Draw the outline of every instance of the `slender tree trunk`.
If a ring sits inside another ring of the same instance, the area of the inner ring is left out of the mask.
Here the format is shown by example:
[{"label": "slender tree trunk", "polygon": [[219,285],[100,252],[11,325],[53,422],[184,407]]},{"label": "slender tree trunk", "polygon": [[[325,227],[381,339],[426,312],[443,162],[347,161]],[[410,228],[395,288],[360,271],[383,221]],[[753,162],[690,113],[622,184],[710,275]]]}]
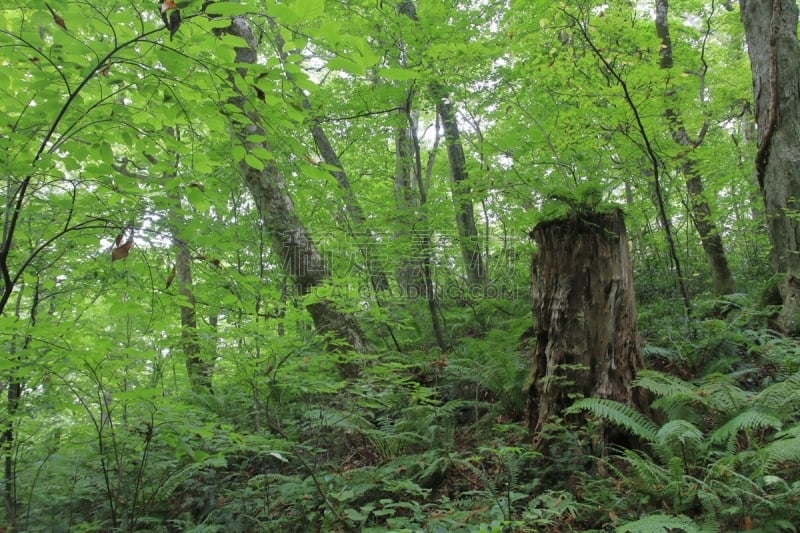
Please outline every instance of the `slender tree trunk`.
[{"label": "slender tree trunk", "polygon": [[[395,128],[395,169],[394,182],[395,202],[398,208],[398,215],[400,230],[398,234],[399,238],[409,240],[409,248],[411,252],[407,258],[401,259],[397,272],[397,281],[402,293],[409,298],[429,297],[424,266],[426,251],[420,246],[426,242],[427,225],[423,225],[420,218],[426,218],[420,206],[426,203],[426,189],[421,180],[421,161],[415,157],[419,147],[415,143],[416,135],[414,129],[417,126],[411,106],[417,91],[411,86],[406,88],[406,96],[397,113],[397,124]],[[417,21],[415,9],[411,0],[403,0],[397,7],[398,13]],[[398,63],[403,68],[407,68],[407,59],[408,53],[406,41],[402,39],[398,43]]]},{"label": "slender tree trunk", "polygon": [[744,26],[754,85],[756,123],[758,128],[758,149],[755,162],[757,179],[765,202],[765,211],[772,248],[771,255],[773,269],[781,278],[779,289],[783,305],[776,326],[785,333],[794,334],[800,331],[798,316],[800,309],[800,157],[798,153],[798,140],[800,136],[800,47],[797,36],[798,8],[796,0],[740,0],[740,9]]},{"label": "slender tree trunk", "polygon": [[4,499],[6,520],[9,525],[10,531],[18,531],[17,524],[18,504],[17,500],[16,469],[16,462],[14,458],[15,422],[22,392],[22,384],[15,379],[8,385],[6,403],[6,418],[2,438],[2,451],[4,458]]},{"label": "slender tree trunk", "polygon": [[[304,295],[323,283],[330,277],[328,266],[313,240],[297,216],[283,176],[273,161],[262,161],[260,165],[254,166],[243,160],[239,162],[239,170],[254,199],[275,253],[281,258],[283,267],[292,279],[299,294]],[[342,349],[342,343],[359,352],[370,352],[371,348],[353,316],[338,309],[328,299],[321,299],[307,306],[318,333],[334,337],[329,344],[329,349]],[[233,82],[234,89],[238,94],[229,100],[249,121],[249,125],[237,124],[236,136],[249,153],[255,149],[270,151],[269,141],[253,141],[248,139],[264,139],[268,135],[262,124],[262,118],[250,103],[237,84]],[[258,57],[257,41],[248,22],[242,17],[234,17],[228,27],[221,31],[244,39],[248,46],[236,48],[237,72],[231,74],[232,78],[248,79],[248,67],[256,65]]]},{"label": "slender tree trunk", "polygon": [[[721,236],[711,217],[711,209],[705,195],[702,180],[691,152],[702,143],[708,128],[707,122],[695,140],[690,137],[677,110],[669,107],[665,112],[665,116],[669,122],[672,133],[673,140],[685,150],[681,155],[683,161],[682,170],[687,180],[686,185],[692,219],[699,236],[710,270],[715,293],[719,295],[732,293],[735,289],[734,279],[728,265]],[[656,31],[661,40],[660,65],[661,69],[670,69],[673,65],[672,43],[670,35],[668,19],[669,11],[668,0],[656,0]],[[704,97],[704,89],[702,82],[699,99],[702,103]],[[701,80],[705,75],[706,64],[703,58]],[[674,91],[670,90],[669,99]]]},{"label": "slender tree trunk", "polygon": [[481,252],[481,244],[475,221],[473,204],[466,166],[466,160],[460,136],[456,114],[449,100],[449,96],[441,85],[434,83],[431,87],[431,91],[436,101],[436,109],[442,121],[447,150],[450,173],[451,192],[456,214],[456,222],[462,255],[468,280],[471,285],[475,287],[484,285],[487,280]]},{"label": "slender tree trunk", "polygon": [[531,291],[536,339],[528,397],[528,422],[536,442],[540,442],[539,434],[544,425],[560,414],[576,396],[607,398],[637,406],[641,403],[632,390],[632,382],[643,363],[635,310],[632,266],[625,227],[621,212],[617,211],[609,214],[577,213],[573,216],[540,224],[530,233],[540,249],[534,256],[531,269]]},{"label": "slender tree trunk", "polygon": [[[464,267],[470,286],[483,286],[487,281],[487,275],[481,251],[481,243],[475,221],[473,205],[466,167],[466,161],[460,135],[456,114],[449,100],[449,94],[441,83],[434,82],[429,85],[429,91],[434,99],[437,113],[441,119],[447,148],[452,198],[454,204],[456,223]],[[413,0],[403,0],[398,6],[398,12],[418,23],[419,19]]]},{"label": "slender tree trunk", "polygon": [[[181,348],[183,352],[188,377],[192,391],[196,393],[212,393],[213,358],[209,360],[204,357],[199,335],[196,313],[196,304],[192,274],[192,257],[188,246],[182,235],[186,222],[183,212],[182,198],[179,184],[174,183],[168,195],[172,203],[168,221],[175,251],[174,281],[176,281],[179,298],[181,330]],[[173,170],[163,174],[162,178],[165,183],[176,180],[180,160],[176,157]],[[166,134],[179,140],[179,133],[173,128],[167,127]],[[150,162],[156,164],[155,159],[151,157]],[[173,278],[171,274],[169,284]]]},{"label": "slender tree trunk", "polygon": [[416,133],[417,123],[411,109],[414,89],[410,89],[402,115],[405,120],[405,125],[397,129],[396,146],[396,169],[395,184],[398,201],[409,216],[403,222],[406,226],[407,235],[411,238],[412,257],[403,263],[399,272],[400,281],[405,284],[406,295],[410,296],[423,297],[428,305],[433,333],[439,347],[443,351],[448,350],[438,313],[438,307],[433,279],[431,239],[427,215],[427,189],[423,176],[419,140]]},{"label": "slender tree trunk", "polygon": [[[319,153],[326,164],[335,168],[330,173],[336,180],[341,192],[344,209],[349,219],[349,223],[346,229],[349,235],[359,246],[360,251],[364,259],[371,286],[378,293],[390,290],[389,279],[384,266],[376,253],[379,243],[375,236],[366,226],[363,211],[353,190],[346,172],[328,136],[319,121],[314,119],[311,126],[312,137]],[[287,54],[284,48],[284,40],[271,18],[270,24],[274,37],[278,54],[285,64]],[[308,111],[312,108],[309,98],[305,91],[295,85],[295,93],[301,101],[304,109]],[[294,77],[287,72],[287,78],[294,86],[295,82]]]},{"label": "slender tree trunk", "polygon": [[[212,392],[211,378],[213,370],[213,362],[209,362],[204,355],[199,336],[191,266],[192,259],[187,243],[180,238],[178,229],[173,228],[173,246],[176,252],[175,261],[175,277],[177,284],[177,289],[180,296],[181,344],[191,388],[196,393],[208,393]],[[180,210],[180,199],[177,206]],[[173,218],[178,213],[172,213]]]},{"label": "slender tree trunk", "polygon": [[[19,406],[23,392],[23,381],[15,374],[20,371],[19,367],[10,369],[10,378],[7,386],[6,407],[6,419],[3,425],[3,432],[0,438],[0,448],[2,452],[4,465],[4,501],[6,513],[5,519],[11,532],[19,531],[19,503],[17,497],[16,463],[14,446],[17,435],[15,425],[19,415]],[[9,360],[18,362],[19,357],[27,351],[32,338],[30,334],[26,334],[18,350],[15,336],[11,337]],[[33,291],[29,321],[29,325],[32,329],[36,324],[40,299],[40,281],[37,276]],[[18,295],[16,313],[17,320],[22,320],[19,307],[24,286],[22,286]]]},{"label": "slender tree trunk", "polygon": [[684,165],[684,174],[688,177],[686,185],[690,201],[693,222],[700,236],[701,242],[711,273],[714,290],[717,295],[729,294],[735,292],[735,282],[729,267],[721,236],[713,221],[709,205],[705,198],[703,184],[697,172],[693,161],[686,161]]},{"label": "slender tree trunk", "polygon": [[395,201],[399,221],[396,237],[401,242],[405,241],[410,253],[401,259],[396,272],[398,286],[402,295],[409,298],[427,297],[427,291],[424,276],[420,246],[425,229],[419,227],[420,207],[420,200],[414,184],[414,149],[413,142],[405,114],[401,111],[397,118],[404,122],[395,129],[395,168],[394,183]]}]

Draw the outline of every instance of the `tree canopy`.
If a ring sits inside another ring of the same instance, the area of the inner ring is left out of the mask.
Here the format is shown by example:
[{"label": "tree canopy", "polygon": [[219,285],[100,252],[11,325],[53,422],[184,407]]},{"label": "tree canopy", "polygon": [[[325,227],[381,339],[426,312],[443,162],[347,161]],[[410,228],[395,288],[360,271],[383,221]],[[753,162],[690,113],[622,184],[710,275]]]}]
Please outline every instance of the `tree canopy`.
[{"label": "tree canopy", "polygon": [[[793,309],[796,210],[789,171],[799,103],[776,99],[784,84],[795,88],[797,5],[780,0],[761,10],[729,1],[551,2],[536,0],[51,0],[7,0],[0,9],[0,174],[5,185],[0,242],[0,384],[5,396],[0,418],[4,505],[0,522],[11,531],[584,531],[700,531],[706,524],[732,529],[793,530],[799,479],[796,404],[800,397]],[[524,423],[533,353],[530,268],[534,226],[588,213],[619,213],[627,227],[639,318],[631,336],[644,341],[644,366],[633,385],[654,402],[649,409],[572,394],[570,408],[536,424],[538,449]],[[633,435],[642,445],[604,450],[593,434],[602,419]]]}]

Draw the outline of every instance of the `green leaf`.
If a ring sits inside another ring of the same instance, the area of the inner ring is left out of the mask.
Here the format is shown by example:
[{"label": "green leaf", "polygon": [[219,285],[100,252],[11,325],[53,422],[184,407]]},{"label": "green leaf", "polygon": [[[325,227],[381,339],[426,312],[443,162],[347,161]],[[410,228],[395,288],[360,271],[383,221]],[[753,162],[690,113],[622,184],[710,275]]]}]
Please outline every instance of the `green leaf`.
[{"label": "green leaf", "polygon": [[332,70],[339,70],[358,76],[364,76],[367,66],[355,61],[349,57],[335,57],[327,61],[327,67]]},{"label": "green leaf", "polygon": [[254,155],[248,153],[244,156],[244,160],[250,167],[260,171],[264,170],[265,166],[264,162],[260,159]]},{"label": "green leaf", "polygon": [[221,1],[217,0],[206,6],[205,13],[209,15],[234,16],[242,15],[248,12],[248,5],[239,1]]},{"label": "green leaf", "polygon": [[325,10],[325,0],[302,0],[302,5],[304,12],[305,16],[309,19],[316,18],[323,15]]},{"label": "green leaf", "polygon": [[387,67],[379,71],[379,75],[387,80],[396,81],[405,81],[415,79],[419,75],[414,71],[409,69],[396,67]]},{"label": "green leaf", "polygon": [[347,508],[344,512],[348,519],[352,520],[359,523],[366,519],[366,515],[356,510],[351,508]]},{"label": "green leaf", "polygon": [[196,210],[203,212],[208,211],[211,205],[210,201],[209,201],[204,192],[203,192],[196,187],[186,187],[186,195],[188,200]]}]

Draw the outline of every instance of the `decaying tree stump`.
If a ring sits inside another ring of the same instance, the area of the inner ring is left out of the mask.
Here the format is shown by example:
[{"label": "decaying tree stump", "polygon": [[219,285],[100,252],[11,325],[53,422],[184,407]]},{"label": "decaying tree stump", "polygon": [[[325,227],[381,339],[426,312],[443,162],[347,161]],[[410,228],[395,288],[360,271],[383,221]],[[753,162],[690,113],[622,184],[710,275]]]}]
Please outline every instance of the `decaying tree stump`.
[{"label": "decaying tree stump", "polygon": [[577,396],[613,399],[631,405],[638,404],[631,383],[642,364],[642,352],[635,311],[632,265],[622,213],[616,210],[610,213],[578,212],[564,218],[545,222],[536,226],[530,234],[538,246],[531,265],[531,291],[536,342],[533,354],[531,382],[528,391],[528,423],[537,443],[543,425],[571,404]]}]

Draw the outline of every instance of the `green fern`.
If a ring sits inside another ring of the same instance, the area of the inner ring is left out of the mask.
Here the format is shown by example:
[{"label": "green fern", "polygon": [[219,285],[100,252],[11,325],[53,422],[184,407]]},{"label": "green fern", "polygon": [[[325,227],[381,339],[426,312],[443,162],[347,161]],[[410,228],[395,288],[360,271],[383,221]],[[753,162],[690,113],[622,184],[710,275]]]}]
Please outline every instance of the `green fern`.
[{"label": "green fern", "polygon": [[800,426],[795,426],[789,430],[781,432],[776,435],[774,440],[759,451],[760,454],[764,459],[768,471],[772,471],[779,465],[790,463],[796,465],[800,464]]},{"label": "green fern", "polygon": [[694,521],[683,515],[675,516],[658,513],[660,514],[652,514],[630,523],[617,527],[615,531],[618,533],[670,533],[677,530],[687,533],[703,533],[703,531]]},{"label": "green fern", "polygon": [[705,398],[700,394],[698,387],[675,376],[654,371],[642,370],[634,382],[635,386],[643,388],[658,398],[652,403],[652,407],[665,413],[668,419],[686,419],[693,422],[699,422],[702,417],[698,413],[698,408],[702,408],[706,402]]},{"label": "green fern", "polygon": [[775,413],[780,418],[785,419],[796,414],[800,408],[800,373],[795,373],[784,381],[773,384],[760,393],[754,402],[755,406],[767,411]]},{"label": "green fern", "polygon": [[204,462],[192,463],[186,465],[174,472],[159,486],[151,497],[151,501],[163,501],[169,499],[176,489],[182,485],[198,472],[208,465]]},{"label": "green fern", "polygon": [[641,387],[659,397],[665,397],[683,395],[689,397],[693,397],[697,396],[697,387],[675,376],[649,370],[641,370],[634,382],[635,386]]},{"label": "green fern", "polygon": [[704,378],[698,390],[698,394],[703,400],[703,404],[711,413],[727,415],[737,412],[745,407],[748,403],[748,394],[738,386],[730,377],[719,374],[712,374]]},{"label": "green fern", "polygon": [[690,422],[683,420],[673,420],[663,425],[658,431],[656,435],[655,444],[656,449],[663,459],[667,460],[672,457],[679,457],[685,460],[693,459],[700,455],[705,446],[704,436],[700,429]]},{"label": "green fern", "polygon": [[667,485],[670,480],[670,473],[663,467],[658,464],[650,457],[643,452],[632,450],[624,450],[623,457],[631,469],[632,475],[628,476],[623,474],[622,478],[637,489],[647,491],[659,491],[659,488]]},{"label": "green fern", "polygon": [[710,443],[728,442],[727,451],[733,454],[735,441],[735,437],[742,431],[749,432],[758,429],[767,429],[780,430],[782,426],[781,420],[770,414],[762,412],[756,409],[749,409],[740,413],[724,424],[712,432],[709,436]]},{"label": "green fern", "polygon": [[573,414],[583,411],[589,412],[593,415],[616,425],[647,442],[652,442],[656,440],[657,426],[641,413],[629,406],[613,400],[596,398],[586,398],[577,401],[565,411],[569,414]]}]

